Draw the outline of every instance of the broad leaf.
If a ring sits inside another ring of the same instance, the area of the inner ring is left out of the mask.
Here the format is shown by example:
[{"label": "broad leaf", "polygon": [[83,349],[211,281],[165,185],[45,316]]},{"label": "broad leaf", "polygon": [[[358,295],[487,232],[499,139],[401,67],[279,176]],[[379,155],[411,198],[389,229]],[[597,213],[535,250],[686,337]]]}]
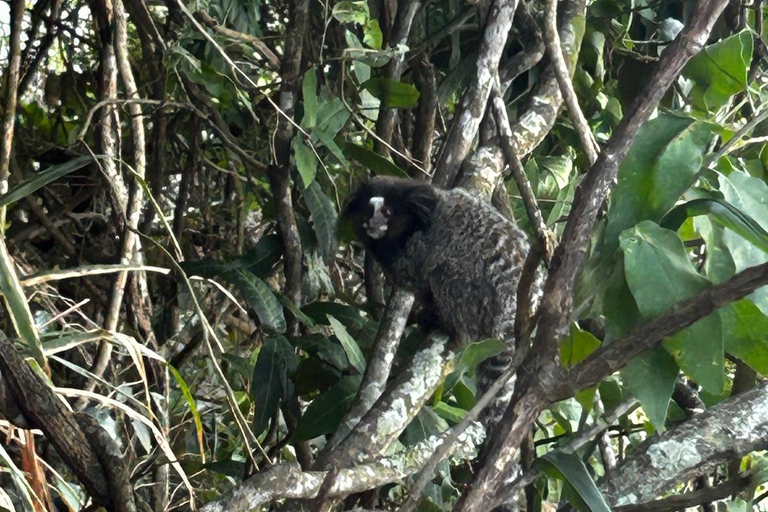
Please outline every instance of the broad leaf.
[{"label": "broad leaf", "polygon": [[606,247],[609,252],[615,249],[619,234],[643,220],[659,221],[691,185],[702,165],[704,152],[711,137],[712,128],[708,123],[669,114],[664,114],[646,123],[640,131],[620,169],[617,184],[612,193],[605,236]]},{"label": "broad leaf", "polygon": [[342,378],[333,386],[314,399],[301,418],[292,436],[295,441],[307,440],[334,432],[349,409],[357,393],[362,377],[358,376],[347,376]]},{"label": "broad leaf", "polygon": [[340,371],[346,371],[349,367],[348,358],[345,351],[342,346],[333,342],[326,337],[320,334],[311,334],[294,339],[294,342],[297,347],[309,354],[314,356]]},{"label": "broad leaf", "polygon": [[666,215],[661,224],[665,228],[677,230],[686,218],[702,215],[709,215],[712,219],[743,237],[753,245],[768,253],[768,232],[756,221],[733,205],[724,200],[712,197],[695,199],[677,206]]},{"label": "broad leaf", "polygon": [[338,216],[331,199],[327,197],[317,182],[313,182],[305,189],[303,197],[312,216],[312,222],[315,234],[317,238],[319,251],[324,261],[328,262],[332,261],[336,253],[338,245],[336,233],[337,219]]},{"label": "broad leaf", "polygon": [[723,327],[725,350],[739,359],[764,376],[768,376],[768,318],[753,302],[743,299],[723,307],[720,311]]},{"label": "broad leaf", "polygon": [[753,50],[753,35],[749,30],[745,30],[740,33],[717,42],[705,48],[690,60],[683,71],[683,75],[694,82],[690,95],[693,104],[703,111],[715,111],[726,103],[732,95],[744,90],[747,85]]},{"label": "broad leaf", "polygon": [[[649,221],[643,221],[635,227],[624,232],[619,239],[624,253],[625,275],[630,289],[641,313],[647,318],[661,314],[677,303],[693,296],[710,286],[710,282],[698,273],[691,263],[681,241],[675,232],[664,229]],[[669,338],[664,345],[676,359],[681,368],[709,391],[716,393],[722,392],[724,384],[724,357],[719,316],[710,315]]]},{"label": "broad leaf", "polygon": [[292,143],[295,162],[305,188],[307,188],[314,180],[317,169],[318,162],[313,151],[304,140],[302,134],[297,134]]},{"label": "broad leaf", "polygon": [[254,368],[251,384],[251,396],[254,404],[253,431],[257,436],[262,433],[277,410],[281,401],[293,395],[293,385],[289,377],[296,369],[296,358],[293,348],[284,336],[275,336],[267,339],[261,348]]},{"label": "broad leaf", "polygon": [[637,398],[657,431],[662,432],[665,428],[665,422],[669,401],[672,395],[679,371],[678,365],[666,350],[658,347],[631,360],[621,372],[621,380],[635,398]]},{"label": "broad leaf", "polygon": [[232,268],[239,268],[247,270],[260,277],[264,277],[271,273],[274,267],[280,260],[282,253],[282,243],[278,234],[271,234],[263,236],[253,248],[238,258],[233,260],[231,264]]},{"label": "broad leaf", "polygon": [[336,336],[339,340],[345,352],[350,363],[361,375],[365,372],[366,364],[365,359],[357,343],[349,334],[343,324],[329,314],[328,319]]},{"label": "broad leaf", "polygon": [[577,324],[572,324],[570,331],[570,335],[560,343],[560,360],[562,365],[567,368],[572,366],[583,360],[602,344],[595,336],[588,332],[580,329]]},{"label": "broad leaf", "polygon": [[390,79],[378,78],[367,80],[360,88],[367,90],[375,97],[382,101],[382,105],[392,108],[412,108],[416,106],[420,93],[414,86]]},{"label": "broad leaf", "polygon": [[282,306],[276,296],[265,282],[254,274],[246,270],[234,270],[221,276],[236,286],[246,302],[256,313],[263,327],[267,332],[280,333],[285,332],[286,324]]},{"label": "broad leaf", "polygon": [[346,157],[350,160],[356,161],[366,168],[378,175],[388,175],[400,177],[408,177],[407,173],[391,161],[377,154],[373,151],[365,147],[347,141],[339,140],[337,142]]},{"label": "broad leaf", "polygon": [[564,452],[556,450],[545,454],[537,460],[536,464],[546,471],[553,469],[573,488],[584,505],[592,512],[611,512],[609,508],[586,467],[577,454]]},{"label": "broad leaf", "polygon": [[304,112],[304,116],[301,122],[301,126],[306,129],[313,127],[316,123],[318,107],[317,86],[317,75],[316,68],[313,67],[307,70],[302,81],[302,93]]}]

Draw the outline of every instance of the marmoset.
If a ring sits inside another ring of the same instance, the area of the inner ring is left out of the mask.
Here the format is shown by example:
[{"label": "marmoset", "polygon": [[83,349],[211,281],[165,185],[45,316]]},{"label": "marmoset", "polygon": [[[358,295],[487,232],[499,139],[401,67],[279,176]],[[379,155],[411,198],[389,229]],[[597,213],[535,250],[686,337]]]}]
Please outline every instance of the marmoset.
[{"label": "marmoset", "polygon": [[528,237],[515,223],[504,217],[490,205],[461,189],[441,190],[421,181],[376,176],[359,187],[345,209],[344,216],[350,221],[356,236],[379,263],[392,282],[413,292],[421,302],[434,310],[438,326],[460,345],[488,338],[496,338],[509,343],[504,353],[485,361],[478,370],[478,384],[482,392],[508,367],[511,360],[518,286],[529,247]]}]

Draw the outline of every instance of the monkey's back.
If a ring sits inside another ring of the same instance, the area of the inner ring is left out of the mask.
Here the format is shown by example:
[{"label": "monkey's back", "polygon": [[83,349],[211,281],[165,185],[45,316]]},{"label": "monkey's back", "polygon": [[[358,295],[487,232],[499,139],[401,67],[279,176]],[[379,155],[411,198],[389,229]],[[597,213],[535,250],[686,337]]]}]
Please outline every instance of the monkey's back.
[{"label": "monkey's back", "polygon": [[429,229],[415,233],[407,242],[402,258],[395,262],[393,270],[397,281],[432,301],[441,326],[462,342],[475,341],[490,337],[509,340],[513,332],[517,290],[523,265],[529,249],[526,235],[512,222],[502,216],[491,206],[460,189],[439,192],[440,200],[432,215]]}]

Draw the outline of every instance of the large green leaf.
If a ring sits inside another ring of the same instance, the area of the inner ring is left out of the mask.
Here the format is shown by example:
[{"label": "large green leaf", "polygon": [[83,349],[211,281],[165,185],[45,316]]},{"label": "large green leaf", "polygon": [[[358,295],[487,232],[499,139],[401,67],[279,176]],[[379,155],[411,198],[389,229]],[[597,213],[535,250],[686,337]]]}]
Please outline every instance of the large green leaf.
[{"label": "large green leaf", "polygon": [[345,351],[342,346],[333,342],[326,337],[320,334],[311,334],[294,339],[296,346],[340,371],[346,371],[349,367],[348,358]]},{"label": "large green leaf", "polygon": [[577,454],[555,450],[545,454],[536,461],[537,466],[541,467],[546,472],[555,475],[563,478],[573,489],[577,493],[580,503],[573,503],[581,510],[585,510],[581,507],[585,505],[590,512],[611,512],[609,508],[586,467]]},{"label": "large green leaf", "polygon": [[405,108],[409,109],[416,106],[420,93],[413,85],[389,79],[381,78],[375,78],[367,81],[361,85],[362,89],[367,90],[375,97],[382,101],[383,105],[393,108]]},{"label": "large green leaf", "polygon": [[618,182],[612,193],[605,236],[605,244],[608,252],[614,250],[620,233],[643,220],[659,221],[692,184],[703,162],[703,154],[711,137],[712,126],[705,122],[669,114],[663,114],[643,125],[619,171]]},{"label": "large green leaf", "polygon": [[361,375],[365,372],[366,364],[365,359],[357,343],[349,334],[343,324],[329,314],[328,319],[333,329],[345,352],[350,363]]},{"label": "large green leaf", "polygon": [[693,219],[694,229],[701,235],[704,240],[706,249],[706,257],[703,268],[705,276],[714,283],[720,283],[733,276],[736,270],[735,264],[726,244],[725,239],[726,228],[719,224],[714,222],[708,217],[699,216]]},{"label": "large green leaf", "polygon": [[282,253],[282,242],[279,235],[275,234],[270,234],[262,237],[256,245],[250,250],[231,262],[232,268],[238,268],[246,270],[262,278],[271,273],[274,267],[280,260]]},{"label": "large green leaf", "polygon": [[251,383],[251,396],[254,403],[253,431],[255,435],[261,434],[267,426],[282,401],[293,395],[293,385],[289,377],[297,368],[296,359],[293,348],[286,338],[282,336],[275,336],[267,339],[261,348],[253,370],[253,375]]},{"label": "large green leaf", "polygon": [[705,48],[690,60],[683,72],[684,76],[693,81],[694,86],[691,90],[690,99],[695,106],[704,111],[714,111],[726,104],[730,97],[746,88],[753,51],[753,35],[751,31],[745,30],[739,33],[715,43]]},{"label": "large green leaf", "polygon": [[54,181],[68,174],[78,170],[94,162],[94,159],[90,156],[81,156],[68,161],[63,164],[53,166],[35,174],[12,188],[4,195],[0,199],[0,207],[7,206],[19,200],[32,194],[41,188]]},{"label": "large green leaf", "polygon": [[379,175],[388,175],[400,177],[408,177],[408,174],[398,166],[386,158],[382,157],[366,147],[342,140],[338,140],[337,142],[346,157],[350,160],[356,161],[368,169]]},{"label": "large green leaf", "polygon": [[719,224],[732,230],[768,254],[768,232],[756,221],[733,205],[722,199],[713,197],[695,199],[677,206],[665,215],[661,225],[667,229],[677,230],[686,218],[702,215],[708,215]]},{"label": "large green leaf", "polygon": [[763,375],[768,376],[768,317],[753,303],[746,298],[723,307],[719,312],[722,320],[725,346],[727,352],[742,360],[753,369]]},{"label": "large green leaf", "polygon": [[335,256],[338,245],[336,232],[337,220],[338,215],[331,200],[322,190],[320,186],[317,182],[313,182],[304,190],[304,199],[307,206],[311,213],[313,226],[318,242],[318,247],[321,255],[324,261],[328,262],[332,261]]},{"label": "large green leaf", "polygon": [[334,432],[349,409],[357,393],[362,376],[356,375],[343,377],[333,386],[314,399],[300,420],[293,434],[293,439],[297,441],[312,439],[316,437]]},{"label": "large green leaf", "polygon": [[313,127],[316,123],[318,107],[317,86],[317,75],[316,68],[312,67],[306,71],[302,83],[302,93],[304,112],[304,116],[301,122],[301,126],[306,129]]},{"label": "large green leaf", "polygon": [[263,329],[268,332],[279,333],[285,333],[286,325],[283,308],[278,299],[266,283],[254,274],[246,270],[233,270],[222,275],[222,277],[236,286],[242,295],[246,303],[256,312]]},{"label": "large green leaf", "polygon": [[582,361],[601,345],[600,340],[590,333],[579,328],[577,324],[572,324],[569,336],[561,341],[560,346],[560,358],[561,364],[565,367],[570,367]]},{"label": "large green leaf", "polygon": [[[742,172],[734,171],[727,177],[721,175],[719,179],[720,190],[727,202],[746,214],[759,224],[763,229],[768,231],[768,185],[761,179],[752,177]],[[724,234],[723,239],[738,272],[750,267],[761,264],[768,261],[768,254],[755,245],[735,233],[728,231]],[[763,313],[768,314],[768,287],[762,287],[748,297],[761,309]]]},{"label": "large green leaf", "polygon": [[313,151],[307,144],[301,134],[297,134],[292,143],[295,162],[305,188],[309,186],[314,180],[317,169],[318,162]]},{"label": "large green leaf", "polygon": [[[649,221],[645,221],[622,233],[620,239],[621,248],[624,254],[625,274],[630,289],[641,313],[647,318],[661,314],[677,303],[693,296],[710,286],[710,282],[698,273],[689,260],[683,244],[675,232],[664,229]],[[709,391],[716,393],[722,392],[724,384],[724,357],[719,316],[715,314],[700,320],[667,340],[664,345],[676,359],[681,368]]]},{"label": "large green leaf", "polygon": [[650,420],[658,431],[663,431],[669,402],[672,395],[679,371],[678,365],[666,350],[658,347],[631,360],[621,372],[621,378],[623,383],[627,388],[639,401]]}]

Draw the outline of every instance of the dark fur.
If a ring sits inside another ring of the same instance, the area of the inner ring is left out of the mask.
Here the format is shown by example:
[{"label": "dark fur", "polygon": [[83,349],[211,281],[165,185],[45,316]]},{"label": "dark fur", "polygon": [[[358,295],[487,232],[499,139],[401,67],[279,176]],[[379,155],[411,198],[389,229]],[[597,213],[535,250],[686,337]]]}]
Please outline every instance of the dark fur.
[{"label": "dark fur", "polygon": [[[490,205],[460,189],[444,191],[414,180],[377,177],[364,184],[357,190],[345,211],[345,216],[351,221],[357,237],[382,266],[387,276],[396,284],[406,288],[434,307],[439,326],[461,345],[486,338],[497,338],[507,342],[507,351],[485,362],[478,371],[481,390],[485,390],[509,364],[514,347],[513,334],[517,290],[523,265],[529,249],[527,237],[515,224],[501,215]],[[387,233],[380,239],[370,238],[364,225],[373,214],[370,198],[382,196],[389,215]]]}]

